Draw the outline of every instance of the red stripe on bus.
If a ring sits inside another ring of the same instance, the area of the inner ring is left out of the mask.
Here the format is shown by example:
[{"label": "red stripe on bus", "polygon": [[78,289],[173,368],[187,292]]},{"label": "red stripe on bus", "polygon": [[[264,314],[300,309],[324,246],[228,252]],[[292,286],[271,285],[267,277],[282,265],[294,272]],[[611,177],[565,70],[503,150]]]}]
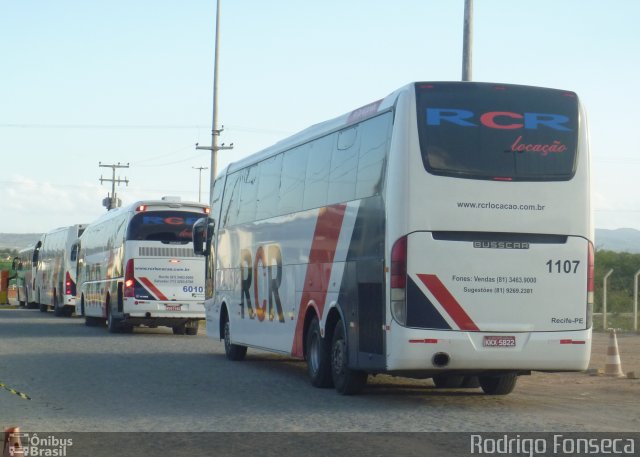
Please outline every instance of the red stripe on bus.
[{"label": "red stripe on bus", "polygon": [[478,331],[479,329],[470,317],[465,311],[436,275],[428,274],[418,274],[419,279],[421,280],[455,322],[461,330]]},{"label": "red stripe on bus", "polygon": [[333,205],[326,207],[320,208],[312,241],[299,310],[292,350],[292,355],[298,357],[304,357],[304,346],[303,342],[304,322],[308,304],[313,301],[317,308],[318,316],[322,317],[336,249],[345,214],[346,205]]},{"label": "red stripe on bus", "polygon": [[137,279],[139,279],[159,300],[168,301],[168,299],[147,277],[141,277]]}]

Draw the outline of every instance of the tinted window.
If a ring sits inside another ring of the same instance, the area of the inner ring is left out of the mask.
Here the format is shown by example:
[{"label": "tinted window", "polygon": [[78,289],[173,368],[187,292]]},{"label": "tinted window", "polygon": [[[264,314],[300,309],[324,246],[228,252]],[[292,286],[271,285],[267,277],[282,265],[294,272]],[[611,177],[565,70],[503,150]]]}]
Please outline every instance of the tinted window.
[{"label": "tinted window", "polygon": [[390,134],[392,119],[392,113],[387,113],[369,120],[361,124],[360,129],[361,144],[359,150],[359,158],[357,174],[356,194],[356,198],[365,198],[370,196],[379,194],[382,189],[384,166],[388,148],[388,138]]},{"label": "tinted window", "polygon": [[356,178],[358,162],[358,150],[359,142],[358,127],[354,126],[342,131],[338,133],[337,147],[333,150],[330,170],[328,196],[328,204],[350,201],[355,198]]},{"label": "tinted window", "polygon": [[258,184],[258,163],[241,171],[240,198],[240,204],[238,212],[238,219],[237,223],[242,223],[255,220]]},{"label": "tinted window", "polygon": [[222,212],[220,217],[221,221],[221,228],[228,225],[236,224],[239,205],[240,195],[239,196],[240,188],[240,172],[235,172],[227,177],[227,183],[224,190]]},{"label": "tinted window", "polygon": [[[127,233],[127,240],[140,240],[170,242],[190,242],[192,234],[192,226],[195,221],[204,215],[197,213],[184,212],[176,211],[150,211],[136,214],[131,220]],[[114,224],[121,221],[108,221]]]},{"label": "tinted window", "polygon": [[578,105],[576,95],[571,92],[522,86],[469,83],[416,84],[418,128],[423,161],[426,169],[435,174],[481,179],[538,180],[565,180],[571,178],[574,172],[578,133]]},{"label": "tinted window", "polygon": [[222,193],[224,180],[224,176],[215,180],[213,188],[212,196],[211,209],[211,217],[215,220],[217,225],[219,222],[221,205],[222,203]]},{"label": "tinted window", "polygon": [[332,152],[336,140],[336,135],[331,135],[318,139],[310,143],[309,157],[307,165],[303,204],[303,208],[307,209],[325,206],[327,202],[327,196],[329,184],[329,176]]},{"label": "tinted window", "polygon": [[288,151],[284,153],[282,171],[278,209],[278,214],[286,214],[302,210],[308,155],[311,147],[307,144]]},{"label": "tinted window", "polygon": [[259,168],[259,176],[258,197],[255,216],[257,220],[265,219],[277,215],[278,211],[279,196],[280,190],[280,177],[283,158],[283,154],[279,154],[260,163]]}]

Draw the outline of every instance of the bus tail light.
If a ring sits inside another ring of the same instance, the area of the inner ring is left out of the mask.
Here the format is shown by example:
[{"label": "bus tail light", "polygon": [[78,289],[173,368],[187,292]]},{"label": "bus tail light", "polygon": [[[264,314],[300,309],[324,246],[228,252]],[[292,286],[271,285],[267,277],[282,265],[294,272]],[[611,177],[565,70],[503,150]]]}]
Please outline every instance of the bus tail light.
[{"label": "bus tail light", "polygon": [[593,312],[594,300],[594,267],[595,261],[593,244],[590,242],[588,242],[588,253],[587,276],[587,329],[592,327]]},{"label": "bus tail light", "polygon": [[124,292],[124,297],[129,297],[133,298],[135,296],[135,292],[134,265],[134,259],[129,259],[126,265],[125,273]]},{"label": "bus tail light", "polygon": [[67,270],[65,278],[65,294],[75,296],[76,294],[76,285],[75,283],[71,278],[70,274]]},{"label": "bus tail light", "polygon": [[407,237],[405,236],[398,239],[393,246],[391,253],[391,274],[390,278],[391,300],[391,306],[392,314],[395,320],[402,325],[406,325],[406,294],[407,272]]}]

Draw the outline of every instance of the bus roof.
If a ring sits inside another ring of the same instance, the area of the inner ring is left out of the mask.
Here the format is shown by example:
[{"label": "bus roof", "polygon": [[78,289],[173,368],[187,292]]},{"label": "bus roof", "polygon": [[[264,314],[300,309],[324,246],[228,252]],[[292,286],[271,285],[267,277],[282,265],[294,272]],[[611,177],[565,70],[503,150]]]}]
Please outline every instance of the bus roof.
[{"label": "bus roof", "polygon": [[264,149],[236,162],[230,164],[229,166],[222,170],[219,176],[241,169],[251,164],[259,162],[273,155],[305,143],[311,140],[347,126],[351,124],[355,124],[378,114],[389,109],[394,106],[400,93],[408,91],[412,91],[415,83],[411,83],[400,88],[385,97],[351,111],[332,119],[315,124]]}]

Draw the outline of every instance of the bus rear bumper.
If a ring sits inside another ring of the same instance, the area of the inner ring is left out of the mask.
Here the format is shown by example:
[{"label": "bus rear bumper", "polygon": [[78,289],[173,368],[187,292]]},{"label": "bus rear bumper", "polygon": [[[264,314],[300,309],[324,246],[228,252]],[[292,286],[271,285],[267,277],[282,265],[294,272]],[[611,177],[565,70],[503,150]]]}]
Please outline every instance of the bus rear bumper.
[{"label": "bus rear bumper", "polygon": [[469,370],[542,371],[582,371],[588,368],[591,350],[591,329],[575,331],[549,332],[509,332],[493,333],[452,331],[400,330],[396,327],[396,334],[390,339],[393,346],[387,359],[387,371],[411,370],[416,371],[433,371],[440,372],[458,370],[465,371]]}]

